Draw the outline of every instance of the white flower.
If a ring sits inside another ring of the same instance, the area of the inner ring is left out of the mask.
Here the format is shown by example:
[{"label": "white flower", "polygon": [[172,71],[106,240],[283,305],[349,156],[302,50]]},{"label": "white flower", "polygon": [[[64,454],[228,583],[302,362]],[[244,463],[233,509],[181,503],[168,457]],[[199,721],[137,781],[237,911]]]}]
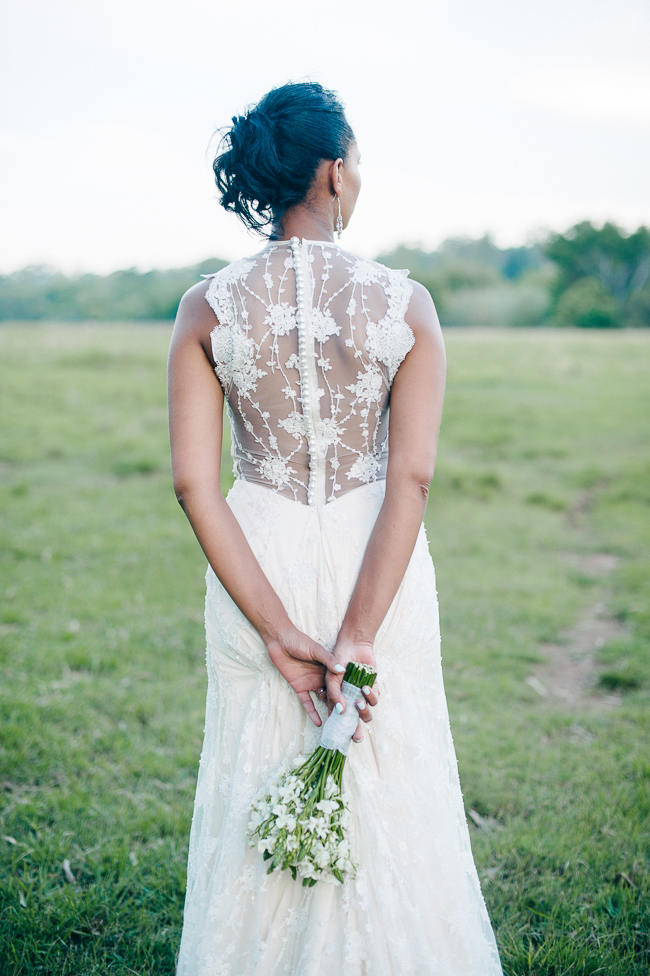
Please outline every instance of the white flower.
[{"label": "white flower", "polygon": [[281,785],[281,796],[285,802],[294,801],[300,793],[302,788],[302,782],[295,777],[291,776]]},{"label": "white flower", "polygon": [[254,830],[262,823],[265,818],[264,813],[258,807],[252,807],[253,811],[249,820],[249,829]]},{"label": "white flower", "polygon": [[389,382],[392,382],[398,367],[408,352],[413,346],[415,341],[413,332],[404,320],[387,316],[378,323],[368,322],[365,345],[366,351],[372,358],[382,363],[388,368]]},{"label": "white flower", "polygon": [[344,858],[349,855],[350,851],[349,841],[345,838],[342,838],[337,846],[337,853],[339,857]]},{"label": "white flower", "polygon": [[383,378],[380,371],[370,366],[363,372],[357,372],[357,382],[346,386],[346,388],[355,394],[358,399],[370,402],[379,400],[382,394],[383,382]]},{"label": "white flower", "polygon": [[322,844],[316,845],[315,852],[316,863],[322,870],[330,865],[330,854],[327,848]]},{"label": "white flower", "polygon": [[295,469],[289,466],[283,457],[262,458],[257,464],[258,470],[263,479],[270,482],[278,488],[290,484],[290,473],[295,473]]},{"label": "white flower", "polygon": [[364,482],[369,482],[373,480],[379,471],[380,467],[379,461],[371,454],[367,454],[358,456],[347,474],[347,479],[358,479]]},{"label": "white flower", "polygon": [[327,799],[329,799],[338,793],[338,787],[334,778],[331,774],[328,777],[325,788],[325,795]]},{"label": "white flower", "polygon": [[218,329],[213,335],[212,346],[215,363],[221,363],[226,373],[234,382],[240,393],[246,393],[256,390],[257,378],[266,375],[266,371],[258,369],[255,364],[255,345],[253,341],[237,330],[229,328],[227,337],[222,339],[221,334],[224,330]]},{"label": "white flower", "polygon": [[319,875],[314,865],[309,860],[305,859],[298,863],[298,872],[301,877],[317,879]]},{"label": "white flower", "polygon": [[226,287],[232,283],[245,278],[249,272],[255,265],[255,261],[248,258],[243,258],[232,262],[213,274],[209,275],[202,275],[202,277],[210,277],[214,278],[214,283],[221,293],[225,293]]},{"label": "white flower", "polygon": [[295,831],[296,823],[296,817],[284,810],[276,820],[276,824],[279,829],[287,828],[291,832]]},{"label": "white flower", "polygon": [[319,824],[320,820],[312,815],[304,821],[304,826],[306,830],[310,833],[314,833]]},{"label": "white flower", "polygon": [[296,327],[296,309],[285,302],[273,304],[268,307],[268,313],[264,320],[264,324],[270,324],[272,333],[277,336],[286,335]]},{"label": "white flower", "polygon": [[316,808],[322,811],[327,815],[332,813],[339,808],[339,803],[330,799],[324,799],[316,802]]},{"label": "white flower", "polygon": [[[339,883],[350,873],[356,872],[356,868],[349,856],[349,845],[341,833],[348,811],[335,775],[328,773],[325,779],[325,766],[321,766],[320,799],[315,802],[313,781],[308,786],[303,778],[306,772],[297,770],[313,757],[300,754],[294,761],[294,765],[279,770],[277,778],[266,794],[260,789],[252,803],[248,826],[251,846],[256,844],[266,859],[274,858],[280,869],[291,869],[304,883],[322,881],[333,884]],[[302,855],[300,861],[297,856],[299,849]],[[305,811],[308,803],[310,812]]]},{"label": "white flower", "polygon": [[381,267],[371,261],[359,258],[352,273],[352,280],[361,283],[372,283],[379,280],[381,272]]},{"label": "white flower", "polygon": [[376,323],[368,322],[365,348],[369,355],[385,364],[389,374],[389,382],[392,382],[398,367],[415,342],[414,334],[405,320],[405,316],[413,289],[413,283],[408,277],[409,271],[405,269],[390,269],[386,290],[388,297],[388,309],[384,317]]},{"label": "white flower", "polygon": [[305,427],[305,419],[303,415],[294,410],[287,418],[281,419],[278,421],[278,425],[284,429],[298,440],[302,437],[306,436]]},{"label": "white flower", "polygon": [[292,353],[289,357],[285,364],[285,368],[289,369],[292,368],[299,368],[299,359],[297,353]]},{"label": "white flower", "polygon": [[322,418],[317,422],[316,430],[317,450],[325,453],[329,445],[340,443],[340,430],[335,418]]},{"label": "white flower", "polygon": [[341,327],[337,324],[329,311],[314,307],[312,310],[312,330],[315,339],[321,342],[326,341],[329,336],[340,334]]}]

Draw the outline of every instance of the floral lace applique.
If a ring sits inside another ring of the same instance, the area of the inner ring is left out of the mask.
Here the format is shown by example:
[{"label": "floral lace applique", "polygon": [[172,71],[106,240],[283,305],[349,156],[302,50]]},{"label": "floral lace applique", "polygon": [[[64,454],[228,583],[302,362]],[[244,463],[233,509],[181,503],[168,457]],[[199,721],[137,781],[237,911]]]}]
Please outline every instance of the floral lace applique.
[{"label": "floral lace applique", "polygon": [[[295,253],[305,256],[295,268],[291,241],[270,242],[256,255],[233,262],[214,274],[202,276],[210,280],[205,295],[218,320],[210,336],[216,374],[226,397],[232,436],[232,456],[236,476],[265,485],[290,498],[309,504],[309,466],[318,465],[319,477],[318,501],[329,502],[362,484],[386,477],[388,451],[388,421],[390,390],[398,368],[416,340],[405,318],[413,288],[408,269],[391,269],[376,261],[361,258],[327,242],[303,242]],[[303,317],[309,345],[304,364],[300,360],[296,277],[303,282]],[[310,390],[304,397],[312,413],[303,412],[303,389],[308,373]]]}]

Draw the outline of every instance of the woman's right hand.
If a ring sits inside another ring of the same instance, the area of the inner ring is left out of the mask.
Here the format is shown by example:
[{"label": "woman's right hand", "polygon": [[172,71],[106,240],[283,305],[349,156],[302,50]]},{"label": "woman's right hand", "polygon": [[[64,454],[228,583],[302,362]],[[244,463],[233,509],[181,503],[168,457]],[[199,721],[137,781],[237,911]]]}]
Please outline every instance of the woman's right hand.
[{"label": "woman's right hand", "polygon": [[[340,638],[335,645],[333,652],[333,665],[341,664],[345,668],[349,661],[356,661],[376,668],[376,662],[373,642],[365,641],[354,641]],[[341,687],[344,675],[344,670],[338,673],[328,669],[326,673],[325,682],[327,693],[328,714],[336,706],[337,702],[341,702],[344,710],[349,706],[341,691]],[[359,700],[365,700],[366,704],[364,708],[360,709],[356,706],[360,719],[352,739],[356,742],[362,741],[363,737],[361,721],[370,722],[372,718],[370,706],[376,705],[380,694],[376,678],[374,683],[367,694],[360,689]]]},{"label": "woman's right hand", "polygon": [[294,691],[311,719],[317,727],[323,723],[309,692],[318,694],[326,688],[325,675],[340,677],[333,670],[337,663],[332,653],[294,626],[289,626],[275,635],[264,639],[270,659]]}]

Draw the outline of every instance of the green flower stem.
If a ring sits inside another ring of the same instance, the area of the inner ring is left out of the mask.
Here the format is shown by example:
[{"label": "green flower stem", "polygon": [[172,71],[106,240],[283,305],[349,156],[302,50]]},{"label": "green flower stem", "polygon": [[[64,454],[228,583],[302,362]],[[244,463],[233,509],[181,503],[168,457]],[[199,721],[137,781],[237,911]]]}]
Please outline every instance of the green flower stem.
[{"label": "green flower stem", "polygon": [[377,671],[369,665],[359,662],[351,661],[348,662],[344,676],[344,680],[358,687],[362,687],[366,684],[372,686],[376,678]]}]

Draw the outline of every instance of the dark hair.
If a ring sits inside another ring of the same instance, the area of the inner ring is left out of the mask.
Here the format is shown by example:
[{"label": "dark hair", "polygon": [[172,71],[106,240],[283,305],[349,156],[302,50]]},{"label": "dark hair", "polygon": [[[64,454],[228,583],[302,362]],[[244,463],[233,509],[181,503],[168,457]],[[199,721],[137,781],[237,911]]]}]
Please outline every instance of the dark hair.
[{"label": "dark hair", "polygon": [[223,135],[212,164],[216,184],[221,192],[220,204],[228,211],[235,212],[246,225],[268,239],[272,235],[263,233],[261,228],[279,219],[286,209],[304,200],[320,161],[326,159],[345,158],[355,136],[345,117],[343,106],[334,92],[315,82],[288,83],[270,90],[244,116],[232,116],[233,125]]}]

